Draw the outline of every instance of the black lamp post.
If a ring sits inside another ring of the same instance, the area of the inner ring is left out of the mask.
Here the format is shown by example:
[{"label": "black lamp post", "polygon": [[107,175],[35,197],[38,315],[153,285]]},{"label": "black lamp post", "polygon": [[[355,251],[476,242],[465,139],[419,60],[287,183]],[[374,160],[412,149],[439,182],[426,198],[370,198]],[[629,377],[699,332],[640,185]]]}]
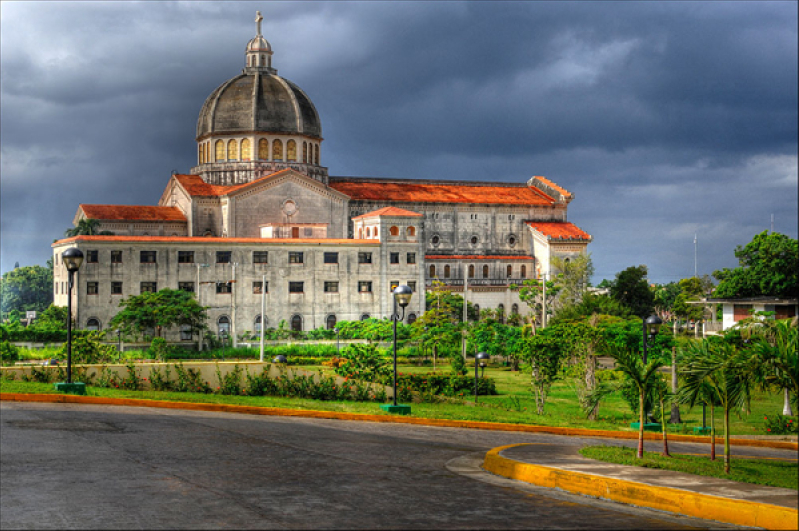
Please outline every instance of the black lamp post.
[{"label": "black lamp post", "polygon": [[[398,407],[397,400],[397,322],[404,319],[405,309],[409,304],[413,294],[413,292],[409,286],[405,285],[401,285],[396,287],[393,291],[394,298],[392,318],[393,322],[393,403],[394,408]],[[402,309],[402,316],[398,315],[397,305]]]},{"label": "black lamp post", "polygon": [[662,320],[656,315],[651,315],[643,321],[643,362],[645,367],[647,363],[647,336],[653,341],[659,329],[662,324]]},{"label": "black lamp post", "polygon": [[78,249],[73,247],[68,249],[62,253],[62,259],[68,271],[68,292],[67,311],[68,323],[67,346],[67,384],[72,384],[71,371],[72,332],[72,292],[75,272],[77,272],[82,264],[84,257],[83,253]]},{"label": "black lamp post", "polygon": [[339,334],[340,332],[338,328],[336,327],[335,326],[333,330],[336,335],[337,349],[337,355],[341,356],[340,355],[340,351]]},{"label": "black lamp post", "polygon": [[119,361],[121,362],[122,355],[121,344],[121,330],[119,327],[116,331],[118,338],[118,353]]},{"label": "black lamp post", "polygon": [[478,367],[482,367],[484,376],[484,369],[486,365],[486,360],[490,359],[490,355],[485,352],[478,352],[475,357],[475,386],[474,390],[475,394],[475,405],[478,400],[479,389],[478,384]]}]

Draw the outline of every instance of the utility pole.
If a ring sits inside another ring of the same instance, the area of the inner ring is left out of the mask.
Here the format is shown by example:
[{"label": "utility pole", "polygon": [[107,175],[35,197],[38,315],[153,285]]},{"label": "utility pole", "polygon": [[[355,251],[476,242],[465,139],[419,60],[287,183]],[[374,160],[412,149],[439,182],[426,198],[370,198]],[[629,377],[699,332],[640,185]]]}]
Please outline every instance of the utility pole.
[{"label": "utility pole", "polygon": [[542,273],[542,282],[543,286],[542,301],[542,329],[546,328],[547,321],[546,316],[547,309],[546,300],[546,273]]},{"label": "utility pole", "polygon": [[463,277],[464,281],[463,302],[463,320],[464,326],[462,336],[462,354],[465,362],[466,358],[466,338],[468,322],[468,304],[467,300],[468,278],[467,279],[468,274],[465,262],[462,269],[464,274]]},{"label": "utility pole", "polygon": [[265,317],[266,305],[265,297],[266,289],[266,274],[262,275],[261,298],[261,313],[260,336],[260,362],[264,361]]},{"label": "utility pole", "polygon": [[697,251],[697,234],[695,233],[694,241],[695,253],[695,261],[694,259],[695,270],[694,277],[698,279],[697,259],[698,252]]},{"label": "utility pole", "polygon": [[231,329],[232,327],[231,342],[233,348],[237,348],[236,335],[237,330],[236,321],[236,302],[235,298],[237,293],[236,284],[236,269],[237,263],[233,262],[232,265],[231,306]]}]

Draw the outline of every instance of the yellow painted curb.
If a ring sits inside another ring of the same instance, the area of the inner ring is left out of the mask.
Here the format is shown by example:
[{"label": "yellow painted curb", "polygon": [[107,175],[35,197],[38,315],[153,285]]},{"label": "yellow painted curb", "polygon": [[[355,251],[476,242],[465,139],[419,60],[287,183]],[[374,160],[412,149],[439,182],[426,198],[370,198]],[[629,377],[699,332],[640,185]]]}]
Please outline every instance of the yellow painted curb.
[{"label": "yellow painted curb", "polygon": [[493,449],[486,454],[483,466],[485,470],[500,476],[550,488],[558,488],[566,491],[643,507],[651,508],[703,519],[713,520],[738,525],[780,530],[797,529],[798,510],[768,504],[718,497],[674,488],[652,486],[634,482],[565,470],[516,461],[499,455],[502,450],[525,444],[516,444]]},{"label": "yellow painted curb", "polygon": [[[0,401],[42,402],[51,403],[75,403],[176,409],[274,416],[288,416],[314,418],[408,424],[441,427],[465,428],[498,431],[533,433],[543,433],[555,435],[624,439],[638,439],[638,432],[629,432],[529,425],[476,421],[462,421],[443,419],[432,419],[386,414],[371,414],[308,410],[222,404],[163,401],[158,400],[99,397],[59,394],[0,393]],[[730,444],[737,446],[762,447],[799,450],[799,443],[784,441],[777,441],[742,439],[731,439]],[[710,437],[669,434],[669,440],[698,443],[710,443]],[[645,433],[645,440],[660,440],[661,434]],[[722,438],[716,437],[717,442],[723,442]]]}]

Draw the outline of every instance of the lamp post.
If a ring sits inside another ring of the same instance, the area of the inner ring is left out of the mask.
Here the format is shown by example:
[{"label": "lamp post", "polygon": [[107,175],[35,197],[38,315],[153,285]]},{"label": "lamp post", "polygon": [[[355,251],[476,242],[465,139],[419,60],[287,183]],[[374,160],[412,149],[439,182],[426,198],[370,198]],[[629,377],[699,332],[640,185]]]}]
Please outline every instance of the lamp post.
[{"label": "lamp post", "polygon": [[475,404],[477,404],[479,391],[478,382],[478,367],[482,367],[483,371],[484,376],[484,369],[486,365],[486,360],[490,359],[490,355],[485,352],[478,352],[475,357],[475,386],[474,390],[475,394]]},{"label": "lamp post", "polygon": [[71,365],[72,339],[72,292],[75,272],[77,272],[81,266],[84,258],[83,252],[74,247],[68,249],[62,253],[62,260],[66,267],[68,272],[68,288],[67,315],[68,319],[67,342],[67,381],[66,392],[70,392],[72,382]]},{"label": "lamp post", "polygon": [[[382,406],[380,407],[392,413],[406,414],[410,413],[410,406],[398,406],[397,400],[397,322],[404,319],[405,309],[409,304],[413,294],[413,292],[409,286],[405,285],[399,285],[393,291],[393,311],[391,317],[393,321],[393,406]],[[398,305],[402,310],[402,315],[398,315]]]},{"label": "lamp post", "polygon": [[339,334],[340,332],[338,328],[336,327],[335,326],[333,330],[336,335],[337,355],[338,356],[340,356],[340,351]]},{"label": "lamp post", "polygon": [[220,327],[219,330],[219,335],[221,342],[221,353],[223,361],[224,361],[225,340],[226,334],[224,327]]},{"label": "lamp post", "polygon": [[[646,367],[647,361],[647,338],[653,340],[657,334],[659,329],[662,324],[662,320],[656,315],[651,315],[644,320],[643,321],[643,361],[644,367]],[[650,419],[650,412],[646,410],[646,418]]]},{"label": "lamp post", "polygon": [[118,338],[118,353],[119,361],[121,362],[122,355],[121,340],[121,328],[118,328],[116,331]]}]

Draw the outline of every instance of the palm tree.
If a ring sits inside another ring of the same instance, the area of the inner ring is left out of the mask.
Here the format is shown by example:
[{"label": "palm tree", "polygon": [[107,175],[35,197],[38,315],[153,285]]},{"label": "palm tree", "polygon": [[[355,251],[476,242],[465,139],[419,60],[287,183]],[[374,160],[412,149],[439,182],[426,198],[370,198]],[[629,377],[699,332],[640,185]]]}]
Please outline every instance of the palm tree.
[{"label": "palm tree", "polygon": [[783,390],[784,396],[783,414],[791,417],[791,395],[795,402],[799,396],[799,341],[799,328],[797,324],[797,318],[789,319],[760,321],[742,329],[742,335],[752,341],[752,350],[754,354],[752,367],[757,382],[763,388],[773,386]]},{"label": "palm tree", "polygon": [[681,371],[684,377],[681,392],[684,402],[695,402],[702,394],[709,395],[704,386],[709,386],[711,399],[715,397],[724,410],[725,449],[725,473],[730,474],[730,441],[729,417],[730,411],[735,408],[748,408],[751,386],[754,378],[751,362],[730,342],[713,338],[692,344],[687,348],[687,360]]},{"label": "palm tree", "polygon": [[85,218],[78,221],[78,223],[73,227],[65,231],[65,235],[68,237],[72,237],[80,235],[112,235],[115,233],[108,231],[98,231],[101,224],[100,220]]}]

